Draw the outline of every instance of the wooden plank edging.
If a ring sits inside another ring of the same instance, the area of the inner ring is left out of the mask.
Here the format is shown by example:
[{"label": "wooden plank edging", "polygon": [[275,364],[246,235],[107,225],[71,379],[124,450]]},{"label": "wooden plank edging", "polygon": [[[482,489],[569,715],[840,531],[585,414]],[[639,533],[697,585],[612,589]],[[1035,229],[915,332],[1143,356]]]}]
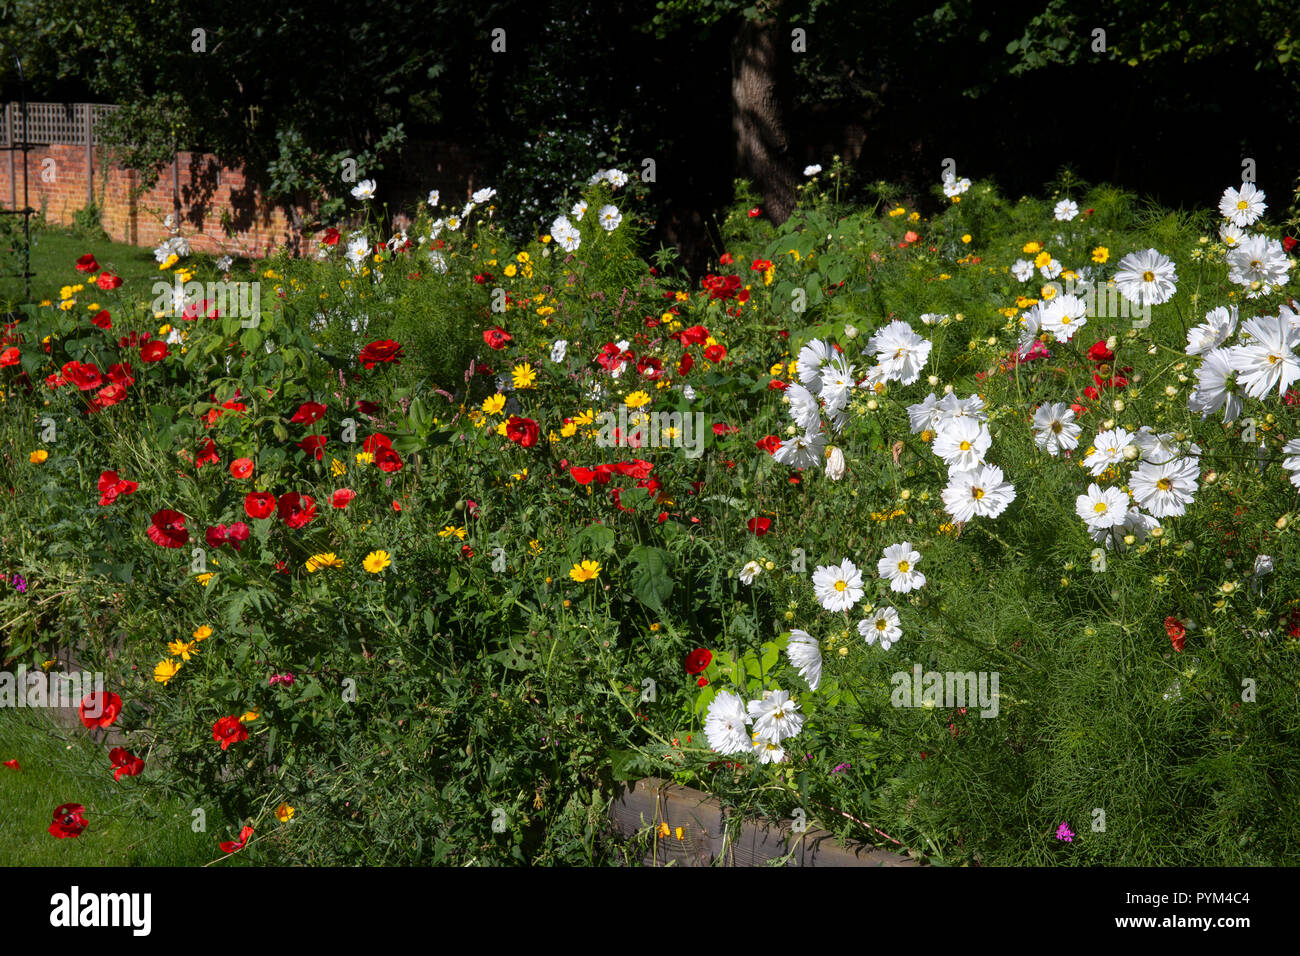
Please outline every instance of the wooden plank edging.
[{"label": "wooden plank edging", "polygon": [[[859,866],[882,867],[913,867],[921,864],[908,857],[854,841],[842,848],[829,831],[813,828],[796,834],[789,819],[778,824],[745,819],[738,838],[727,839],[726,828],[729,812],[708,794],[652,776],[629,784],[611,806],[610,815],[620,836],[630,838],[652,826],[652,846],[643,861],[650,866],[763,866],[794,851],[786,865],[830,867]],[[667,824],[670,832],[666,838],[658,834],[659,824]]]}]

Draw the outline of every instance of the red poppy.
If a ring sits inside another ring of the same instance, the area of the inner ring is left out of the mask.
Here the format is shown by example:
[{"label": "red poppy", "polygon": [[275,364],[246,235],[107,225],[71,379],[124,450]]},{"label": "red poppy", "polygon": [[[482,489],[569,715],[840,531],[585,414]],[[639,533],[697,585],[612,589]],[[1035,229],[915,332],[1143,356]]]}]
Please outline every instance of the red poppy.
[{"label": "red poppy", "polygon": [[403,466],[403,462],[399,454],[390,447],[382,447],[374,454],[374,462],[377,468],[386,473],[398,472]]},{"label": "red poppy", "polygon": [[336,509],[344,509],[356,496],[355,492],[349,489],[340,489],[333,492],[331,499],[331,505]]},{"label": "red poppy", "polygon": [[224,841],[219,843],[219,847],[223,852],[228,854],[240,851],[246,846],[247,842],[255,832],[253,827],[247,826],[243,826],[237,841]]},{"label": "red poppy", "polygon": [[123,280],[119,277],[108,272],[100,273],[96,283],[101,290],[110,291],[119,287],[123,284]]},{"label": "red poppy", "polygon": [[165,342],[157,341],[153,341],[144,344],[140,349],[140,356],[142,360],[147,363],[151,363],[159,361],[168,356],[169,352]]},{"label": "red poppy", "polygon": [[401,504],[395,500],[392,503],[393,510],[396,512],[401,512],[402,508]]},{"label": "red poppy", "polygon": [[715,344],[706,348],[704,353],[705,357],[708,361],[716,363],[721,361],[726,355],[726,348],[719,344]]},{"label": "red poppy", "polygon": [[489,347],[495,350],[499,350],[505,347],[507,343],[512,340],[512,336],[502,328],[498,326],[483,331],[483,336],[484,340]]},{"label": "red poppy", "polygon": [[574,466],[569,469],[570,476],[581,485],[589,485],[596,476],[596,472],[592,469],[580,466]]},{"label": "red poppy", "polygon": [[462,557],[469,558],[474,557],[474,551],[471,546],[467,545],[463,545],[461,549],[461,553]]},{"label": "red poppy", "polygon": [[773,263],[769,260],[757,259],[752,262],[751,271],[763,272],[769,269],[773,268]]},{"label": "red poppy", "polygon": [[126,386],[134,384],[135,380],[133,376],[131,366],[127,363],[115,363],[109,367],[107,375],[112,382]]},{"label": "red poppy", "polygon": [[770,518],[763,517],[751,518],[747,523],[747,528],[757,536],[765,535],[770,529],[772,523]]},{"label": "red poppy", "polygon": [[2,765],[16,771],[20,771],[21,769],[18,759],[13,760],[5,761]]},{"label": "red poppy", "polygon": [[748,216],[751,218],[756,218],[762,215],[760,207],[752,207],[748,212]]},{"label": "red poppy", "polygon": [[244,507],[247,515],[254,519],[264,519],[270,516],[277,508],[277,502],[275,496],[268,492],[252,492],[245,496]]},{"label": "red poppy", "polygon": [[733,426],[723,423],[717,423],[712,426],[713,433],[717,436],[724,436],[733,433],[740,431],[737,426]]},{"label": "red poppy", "polygon": [[230,474],[237,479],[244,479],[248,478],[253,474],[254,468],[254,463],[250,458],[238,458],[232,461],[229,467]]},{"label": "red poppy", "polygon": [[215,442],[209,438],[199,450],[194,462],[196,469],[200,468],[209,463],[220,463],[219,455],[216,450]]},{"label": "red poppy", "polygon": [[179,548],[189,541],[189,533],[185,528],[185,515],[170,509],[164,509],[156,512],[152,515],[151,523],[146,530],[149,537],[157,545],[167,548]]},{"label": "red poppy", "polygon": [[102,310],[90,319],[92,324],[98,327],[109,331],[112,327],[110,314],[107,310]]},{"label": "red poppy", "polygon": [[98,489],[101,493],[99,504],[103,506],[112,504],[119,495],[134,493],[138,488],[138,482],[120,479],[116,471],[102,471],[98,481]]},{"label": "red poppy", "polygon": [[701,674],[711,663],[713,656],[709,649],[699,648],[694,650],[687,656],[685,664],[686,672],[692,675]]},{"label": "red poppy", "polygon": [[340,233],[337,228],[331,227],[325,230],[320,240],[321,244],[332,246],[337,244],[340,238]]},{"label": "red poppy", "polygon": [[248,733],[242,722],[236,716],[226,716],[217,721],[213,728],[213,740],[221,743],[223,751],[227,750],[230,745],[248,740]]},{"label": "red poppy", "polygon": [[290,423],[309,425],[314,423],[326,412],[327,408],[324,404],[313,402],[303,402],[290,419]]},{"label": "red poppy", "polygon": [[730,265],[734,263],[734,258],[732,254],[728,252],[724,252],[719,261],[721,265]]},{"label": "red poppy", "polygon": [[772,455],[780,448],[782,441],[778,435],[769,435],[755,443],[757,447]]},{"label": "red poppy", "polygon": [[1282,239],[1282,244],[1285,251],[1289,254],[1294,249],[1297,244],[1297,239],[1290,236],[1287,236]]},{"label": "red poppy", "polygon": [[1091,361],[1098,362],[1106,362],[1114,359],[1114,353],[1107,346],[1105,341],[1098,341],[1088,349],[1087,355]]},{"label": "red poppy", "polygon": [[404,352],[403,347],[397,342],[393,340],[380,340],[367,344],[360,353],[359,360],[366,370],[372,369],[376,364],[398,362],[399,364]]},{"label": "red poppy", "polygon": [[324,450],[327,440],[327,436],[321,435],[310,435],[305,437],[298,443],[298,447],[302,449],[306,454],[312,456],[318,461],[323,460]]},{"label": "red poppy", "polygon": [[697,686],[701,687],[708,686],[709,682],[707,678],[700,676],[697,681]]},{"label": "red poppy", "polygon": [[684,330],[679,334],[679,338],[683,346],[703,344],[708,338],[710,334],[706,327],[699,325],[695,325]]},{"label": "red poppy", "polygon": [[123,748],[118,747],[112,749],[109,756],[114,773],[114,780],[119,782],[122,776],[135,776],[140,774],[144,767],[144,761],[140,758],[133,755]]},{"label": "red poppy", "polygon": [[221,547],[227,540],[227,527],[224,523],[217,525],[208,527],[205,533],[205,539],[209,546],[215,549]]},{"label": "red poppy", "polygon": [[769,381],[768,390],[784,390],[788,387],[788,383],[780,379],[773,379]]},{"label": "red poppy", "polygon": [[113,382],[100,389],[88,405],[87,413],[96,413],[105,408],[111,407],[125,398],[126,392],[125,385]]},{"label": "red poppy", "polygon": [[80,720],[88,729],[107,728],[115,722],[122,709],[122,699],[112,692],[100,691],[85,697],[81,702],[78,709]]},{"label": "red poppy", "polygon": [[61,369],[62,376],[68,381],[76,385],[82,391],[100,388],[104,385],[104,381],[96,366],[88,363],[84,364],[74,360],[67,363]]},{"label": "red poppy", "polygon": [[1180,653],[1184,650],[1186,635],[1186,628],[1175,616],[1170,616],[1166,618],[1164,623],[1166,631],[1171,640],[1173,648]]},{"label": "red poppy", "polygon": [[93,254],[85,254],[77,259],[75,266],[76,270],[82,272],[87,273],[98,272],[100,268]]},{"label": "red poppy", "polygon": [[0,366],[11,366],[17,364],[20,360],[20,351],[18,347],[11,346],[4,349],[0,354]]},{"label": "red poppy", "polygon": [[85,806],[78,804],[65,804],[60,806],[54,811],[53,821],[48,829],[49,833],[59,839],[77,837],[88,827],[88,821],[84,818]]},{"label": "red poppy", "polygon": [[639,459],[635,459],[629,462],[620,462],[612,468],[622,475],[636,479],[646,479],[655,466],[651,462]]},{"label": "red poppy", "polygon": [[316,508],[314,500],[311,496],[294,492],[281,496],[278,503],[279,514],[289,528],[295,529],[300,528],[311,522],[316,516]]},{"label": "red poppy", "polygon": [[656,357],[648,356],[641,356],[637,362],[637,368],[639,373],[649,380],[654,381],[659,379],[662,374],[662,361]]},{"label": "red poppy", "polygon": [[507,435],[508,439],[524,448],[530,448],[537,444],[539,433],[538,424],[533,420],[512,415],[507,422]]},{"label": "red poppy", "polygon": [[377,433],[367,438],[363,443],[363,451],[374,455],[380,448],[391,448],[392,443],[390,439],[381,433]]},{"label": "red poppy", "polygon": [[694,361],[693,357],[688,353],[683,356],[678,365],[677,374],[684,377],[693,367]]},{"label": "red poppy", "polygon": [[357,399],[356,405],[359,412],[366,415],[371,416],[377,415],[382,408],[376,403],[361,399]]}]

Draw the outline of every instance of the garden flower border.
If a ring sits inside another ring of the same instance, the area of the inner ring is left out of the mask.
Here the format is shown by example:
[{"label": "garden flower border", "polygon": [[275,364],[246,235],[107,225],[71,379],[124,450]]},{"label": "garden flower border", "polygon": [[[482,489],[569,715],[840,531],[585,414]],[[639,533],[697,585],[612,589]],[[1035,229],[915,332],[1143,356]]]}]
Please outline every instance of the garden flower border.
[{"label": "garden flower border", "polygon": [[[861,843],[838,846],[832,833],[812,827],[799,834],[789,819],[775,823],[758,820],[743,820],[739,836],[730,840],[726,832],[731,813],[709,794],[656,777],[647,777],[628,785],[610,807],[610,816],[620,837],[630,840],[650,825],[652,844],[642,862],[652,866],[767,866],[771,861],[789,857],[785,865],[807,867],[913,867],[924,865],[909,857]],[[669,836],[661,836],[660,827],[667,824]]]}]

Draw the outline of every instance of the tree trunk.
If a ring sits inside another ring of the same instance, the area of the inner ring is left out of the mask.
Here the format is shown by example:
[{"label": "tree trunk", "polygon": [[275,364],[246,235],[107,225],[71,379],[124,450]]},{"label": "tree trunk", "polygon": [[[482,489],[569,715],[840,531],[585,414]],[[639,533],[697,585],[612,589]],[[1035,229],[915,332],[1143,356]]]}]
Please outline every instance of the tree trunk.
[{"label": "tree trunk", "polygon": [[782,59],[787,40],[782,37],[778,20],[774,17],[761,21],[743,20],[733,41],[732,54],[732,114],[737,174],[752,181],[764,196],[764,211],[777,223],[785,222],[795,206],[796,179],[789,165],[787,140],[779,93]]}]

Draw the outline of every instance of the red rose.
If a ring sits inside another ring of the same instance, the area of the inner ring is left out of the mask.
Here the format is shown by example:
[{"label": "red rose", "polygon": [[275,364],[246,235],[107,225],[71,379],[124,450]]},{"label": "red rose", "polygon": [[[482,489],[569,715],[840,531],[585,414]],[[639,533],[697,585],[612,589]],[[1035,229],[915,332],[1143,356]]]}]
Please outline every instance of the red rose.
[{"label": "red rose", "polygon": [[765,535],[770,529],[772,523],[770,518],[763,517],[751,518],[747,523],[748,529],[757,536]]},{"label": "red rose", "polygon": [[686,672],[692,675],[700,674],[708,667],[712,660],[713,654],[707,649],[699,648],[694,650],[687,656],[685,664]]},{"label": "red rose", "polygon": [[483,337],[487,345],[494,350],[500,350],[513,339],[506,331],[497,326],[483,332]]},{"label": "red rose", "polygon": [[276,510],[277,504],[275,496],[268,492],[253,492],[246,495],[244,504],[245,510],[249,517],[256,519],[264,519],[268,517]]},{"label": "red rose", "polygon": [[102,310],[91,318],[91,322],[96,326],[109,331],[112,327],[110,314],[107,310]]},{"label": "red rose", "polygon": [[122,776],[137,776],[143,771],[144,761],[140,758],[133,755],[123,748],[117,747],[110,751],[110,757],[111,765],[114,770],[114,780],[119,782]]},{"label": "red rose", "polygon": [[533,447],[537,443],[539,435],[539,428],[535,421],[517,416],[511,416],[507,423],[507,435],[508,439],[524,448]]},{"label": "red rose", "polygon": [[65,804],[60,806],[54,811],[53,821],[48,829],[50,834],[60,839],[79,836],[88,826],[88,821],[84,818],[85,806],[78,804]]},{"label": "red rose", "polygon": [[226,716],[217,721],[213,728],[213,740],[221,743],[223,751],[227,750],[230,745],[244,741],[249,737],[247,730],[236,716]]},{"label": "red rose", "polygon": [[328,410],[324,404],[312,402],[304,402],[290,419],[290,423],[309,425],[318,420]]},{"label": "red rose", "polygon": [[288,527],[294,529],[300,528],[311,522],[316,516],[316,509],[314,499],[308,495],[301,495],[295,492],[281,496],[278,503],[279,512]]},{"label": "red rose", "polygon": [[157,341],[152,341],[143,345],[140,350],[140,355],[143,362],[150,363],[160,361],[169,354],[167,346],[165,342]]},{"label": "red rose", "polygon": [[331,499],[331,504],[334,509],[344,509],[355,497],[355,492],[349,489],[341,489],[333,492]]},{"label": "red rose", "polygon": [[81,721],[88,729],[104,729],[114,724],[122,709],[122,700],[117,694],[101,691],[87,696],[81,701],[78,710]]},{"label": "red rose", "polygon": [[108,291],[114,290],[123,284],[123,280],[119,277],[107,272],[103,272],[97,279],[96,283],[101,290]]},{"label": "red rose", "polygon": [[76,270],[82,272],[87,273],[98,272],[100,268],[93,254],[85,254],[77,259],[75,266]]},{"label": "red rose", "polygon": [[247,842],[255,832],[253,827],[248,826],[242,827],[238,840],[232,841],[223,841],[219,843],[219,848],[224,852],[228,854],[240,851],[246,846]]},{"label": "red rose", "polygon": [[298,443],[298,447],[302,449],[306,454],[312,456],[318,461],[323,460],[324,451],[324,447],[327,441],[327,437],[323,435],[310,435],[305,437]]},{"label": "red rose", "polygon": [[167,548],[179,548],[189,541],[189,533],[185,528],[185,515],[170,509],[163,509],[153,514],[150,524],[146,530],[149,537],[157,545]]},{"label": "red rose", "polygon": [[374,462],[377,468],[386,473],[391,473],[400,470],[403,466],[403,462],[399,454],[390,447],[383,447],[376,452],[374,458]]},{"label": "red rose", "polygon": [[393,340],[381,340],[370,343],[363,348],[358,359],[367,371],[371,369],[377,364],[399,362],[404,353],[403,348],[399,343]]},{"label": "red rose", "polygon": [[254,468],[254,463],[250,458],[243,457],[233,460],[229,467],[230,474],[237,479],[247,479],[253,474]]}]

